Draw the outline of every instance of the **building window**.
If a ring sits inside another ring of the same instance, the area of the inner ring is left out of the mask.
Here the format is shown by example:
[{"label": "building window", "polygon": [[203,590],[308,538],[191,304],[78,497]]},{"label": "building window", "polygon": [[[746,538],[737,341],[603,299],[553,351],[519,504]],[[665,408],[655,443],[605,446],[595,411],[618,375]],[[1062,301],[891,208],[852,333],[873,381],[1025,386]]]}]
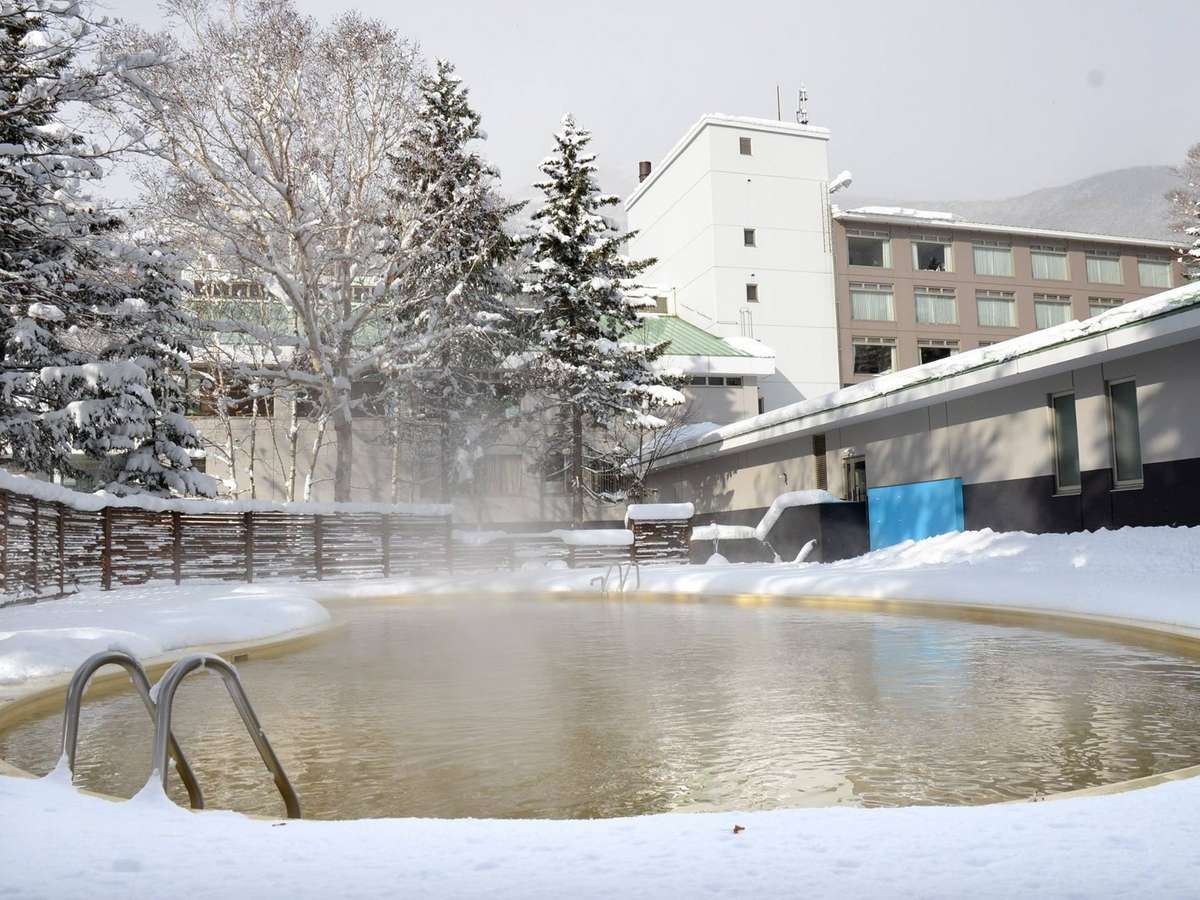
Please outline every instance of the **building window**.
[{"label": "building window", "polygon": [[1119,487],[1142,486],[1143,476],[1136,384],[1133,380],[1108,383],[1109,394],[1115,483]]},{"label": "building window", "polygon": [[954,289],[930,287],[915,287],[914,297],[917,322],[922,324],[943,325],[954,325],[958,323],[956,296]]},{"label": "building window", "polygon": [[1052,413],[1056,488],[1058,493],[1077,493],[1080,488],[1080,473],[1078,439],[1074,392],[1051,395],[1050,402]]},{"label": "building window", "polygon": [[993,340],[981,340],[977,342],[978,348],[984,348],[992,346],[1001,342]]},{"label": "building window", "polygon": [[1087,280],[1092,283],[1113,284],[1123,284],[1119,254],[1113,251],[1093,251],[1086,254]]},{"label": "building window", "polygon": [[1043,280],[1070,280],[1066,248],[1047,245],[1032,245],[1030,249],[1031,255],[1032,275],[1034,279]]},{"label": "building window", "polygon": [[976,295],[977,313],[979,326],[988,327],[1003,327],[1012,328],[1017,327],[1017,312],[1015,294],[1011,292],[997,291],[978,291]]},{"label": "building window", "polygon": [[753,228],[743,228],[743,242],[745,247],[756,247],[756,230]]},{"label": "building window", "polygon": [[1171,288],[1171,282],[1170,261],[1161,259],[1138,259],[1138,266],[1139,282],[1142,287]]},{"label": "building window", "polygon": [[1114,308],[1121,306],[1125,301],[1119,298],[1089,297],[1089,316],[1095,316]]},{"label": "building window", "polygon": [[957,340],[941,339],[917,339],[919,363],[924,364],[944,359],[958,352],[959,344]]},{"label": "building window", "polygon": [[973,261],[976,275],[987,276],[1002,276],[1009,277],[1014,274],[1011,245],[1001,241],[980,241],[973,242]]},{"label": "building window", "polygon": [[759,301],[757,284],[749,283],[745,283],[745,298],[747,302],[752,302],[756,303]]},{"label": "building window", "polygon": [[923,235],[915,235],[912,239],[912,254],[914,271],[936,271],[953,272],[953,259],[952,244],[949,238]]},{"label": "building window", "polygon": [[883,284],[857,283],[851,282],[849,286],[851,318],[857,320],[894,321],[894,299],[891,285]]},{"label": "building window", "polygon": [[1071,299],[1068,295],[1034,294],[1035,328],[1041,329],[1063,324],[1071,319]]},{"label": "building window", "polygon": [[880,375],[894,370],[896,366],[896,347],[894,338],[872,337],[853,337],[853,370],[855,375]]},{"label": "building window", "polygon": [[854,456],[843,459],[843,496],[845,500],[856,502],[863,502],[867,500],[866,462],[864,456]]},{"label": "building window", "polygon": [[748,137],[739,137],[739,151],[740,155],[748,156],[752,155],[752,139]]},{"label": "building window", "polygon": [[740,376],[727,376],[725,379],[726,386],[733,387],[740,387],[744,386],[744,379]]},{"label": "building window", "polygon": [[885,232],[863,231],[847,231],[848,265],[888,268],[892,265],[890,236]]}]

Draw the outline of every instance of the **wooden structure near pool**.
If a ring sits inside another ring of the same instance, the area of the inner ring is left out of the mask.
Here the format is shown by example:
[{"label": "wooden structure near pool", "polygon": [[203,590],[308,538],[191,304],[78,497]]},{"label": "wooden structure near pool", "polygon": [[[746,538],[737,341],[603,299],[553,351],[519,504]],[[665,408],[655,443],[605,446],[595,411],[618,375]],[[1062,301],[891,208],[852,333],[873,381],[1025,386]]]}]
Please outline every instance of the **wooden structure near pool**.
[{"label": "wooden structure near pool", "polygon": [[495,571],[547,565],[580,568],[635,562],[642,564],[687,562],[689,521],[634,522],[630,541],[583,540],[584,534],[566,530],[525,535],[514,533],[482,545],[473,545],[455,532],[448,507],[391,507],[375,504],[321,505],[149,499],[145,502],[78,493],[30,480],[30,492],[0,487],[0,605],[74,593],[85,588],[109,589],[161,580],[257,581],[261,579],[326,580]]}]

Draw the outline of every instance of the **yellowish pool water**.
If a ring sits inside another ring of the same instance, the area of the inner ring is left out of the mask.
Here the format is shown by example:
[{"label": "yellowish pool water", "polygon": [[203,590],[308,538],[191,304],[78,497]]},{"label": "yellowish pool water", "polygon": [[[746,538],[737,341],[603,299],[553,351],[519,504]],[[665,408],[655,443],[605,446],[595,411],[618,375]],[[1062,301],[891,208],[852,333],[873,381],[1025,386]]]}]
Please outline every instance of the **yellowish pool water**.
[{"label": "yellowish pool water", "polygon": [[[1170,652],[1060,631],[976,621],[802,606],[554,600],[450,600],[340,608],[346,627],[295,654],[240,664],[244,685],[302,800],[305,817],[438,816],[583,818],[694,810],[764,809],[813,805],[977,804],[1116,782],[1200,763],[1200,661]],[[178,692],[174,731],[197,772],[210,807],[278,815],[282,806],[218,680],[194,676]],[[131,690],[84,705],[77,783],[110,794],[131,796],[148,777],[151,724]],[[54,763],[61,720],[57,714],[27,722],[0,736],[0,756],[31,771],[46,772]]]}]

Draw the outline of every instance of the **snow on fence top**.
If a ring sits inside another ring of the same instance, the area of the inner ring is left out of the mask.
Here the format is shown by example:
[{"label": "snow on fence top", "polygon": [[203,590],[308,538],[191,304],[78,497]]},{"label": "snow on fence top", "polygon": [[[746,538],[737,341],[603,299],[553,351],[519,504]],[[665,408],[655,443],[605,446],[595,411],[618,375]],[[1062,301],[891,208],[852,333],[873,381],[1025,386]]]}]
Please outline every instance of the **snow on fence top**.
[{"label": "snow on fence top", "polygon": [[631,522],[675,521],[691,519],[694,515],[694,504],[688,503],[638,504],[630,504],[627,508],[625,520],[627,524]]},{"label": "snow on fence top", "polygon": [[342,513],[369,513],[439,517],[451,516],[452,506],[440,504],[396,504],[351,502],[347,503],[279,502],[256,500],[222,500],[163,498],[144,495],[119,496],[103,492],[85,493],[33,478],[14,474],[0,470],[0,489],[48,502],[56,502],[82,512],[93,512],[108,508],[130,508],[153,512],[178,512],[190,514],[218,513],[275,512],[303,515],[332,515]]},{"label": "snow on fence top", "polygon": [[745,540],[754,539],[765,542],[771,530],[785,510],[794,507],[847,502],[826,490],[803,490],[780,494],[773,502],[757,526],[709,524],[693,528],[691,538],[692,542],[720,540]]},{"label": "snow on fence top", "polygon": [[710,524],[694,527],[691,534],[691,542],[722,540],[738,540],[753,539],[757,538],[755,526],[742,525],[725,525],[714,523]]},{"label": "snow on fence top", "polygon": [[626,529],[606,528],[604,529],[557,529],[545,532],[522,532],[457,530],[453,532],[454,540],[466,546],[486,546],[496,542],[544,539],[556,539],[569,546],[583,547],[618,546],[632,546],[635,540],[633,532]]}]

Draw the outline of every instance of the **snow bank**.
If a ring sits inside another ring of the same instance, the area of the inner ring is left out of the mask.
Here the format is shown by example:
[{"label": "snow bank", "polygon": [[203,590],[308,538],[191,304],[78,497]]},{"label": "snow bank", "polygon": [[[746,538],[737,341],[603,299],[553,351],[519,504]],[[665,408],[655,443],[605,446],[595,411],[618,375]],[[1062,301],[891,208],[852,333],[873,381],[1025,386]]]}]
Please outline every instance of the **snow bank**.
[{"label": "snow bank", "polygon": [[141,509],[154,512],[177,511],[192,514],[207,513],[278,512],[314,515],[330,515],[340,513],[388,513],[427,516],[449,516],[452,511],[452,506],[440,504],[393,504],[358,502],[340,503],[289,502],[281,503],[258,500],[225,500],[169,499],[145,495],[119,496],[104,492],[84,493],[26,476],[16,475],[0,469],[0,488],[48,502],[57,502],[81,511],[98,511],[108,507]]},{"label": "snow bank", "polygon": [[316,586],[252,585],[166,585],[85,592],[62,599],[0,609],[0,684],[17,684],[31,679],[70,672],[92,653],[107,649],[122,648],[143,659],[159,656],[188,646],[253,641],[324,624],[330,615],[311,595]]},{"label": "snow bank", "polygon": [[777,496],[755,529],[755,536],[761,541],[766,541],[769,533],[785,510],[789,508],[830,503],[841,503],[845,501],[826,490],[802,490],[782,494]]},{"label": "snow bank", "polygon": [[0,777],[0,807],[11,826],[0,844],[0,869],[6,889],[21,897],[149,898],[170,896],[595,898],[730,897],[1079,897],[1182,898],[1196,895],[1195,849],[1200,839],[1200,778],[1112,796],[974,807],[832,808],[745,813],[669,814],[619,819],[575,820],[370,819],[354,821],[260,821],[227,812],[189,813],[150,793],[120,804],[85,795],[60,781]]},{"label": "snow bank", "polygon": [[636,504],[630,504],[627,508],[625,520],[627,524],[633,521],[670,521],[690,519],[694,514],[694,504],[688,503]]},{"label": "snow bank", "polygon": [[[980,531],[947,534],[917,542],[909,542],[833,563],[735,564],[718,569],[687,565],[646,567],[641,572],[642,592],[692,593],[722,596],[745,594],[786,597],[818,596],[908,600],[1039,609],[1048,611],[1136,619],[1200,630],[1200,528],[1156,527],[1057,535]],[[350,594],[491,592],[516,593],[594,592],[595,568],[548,573],[497,573],[481,578],[414,578],[345,587]]]}]

